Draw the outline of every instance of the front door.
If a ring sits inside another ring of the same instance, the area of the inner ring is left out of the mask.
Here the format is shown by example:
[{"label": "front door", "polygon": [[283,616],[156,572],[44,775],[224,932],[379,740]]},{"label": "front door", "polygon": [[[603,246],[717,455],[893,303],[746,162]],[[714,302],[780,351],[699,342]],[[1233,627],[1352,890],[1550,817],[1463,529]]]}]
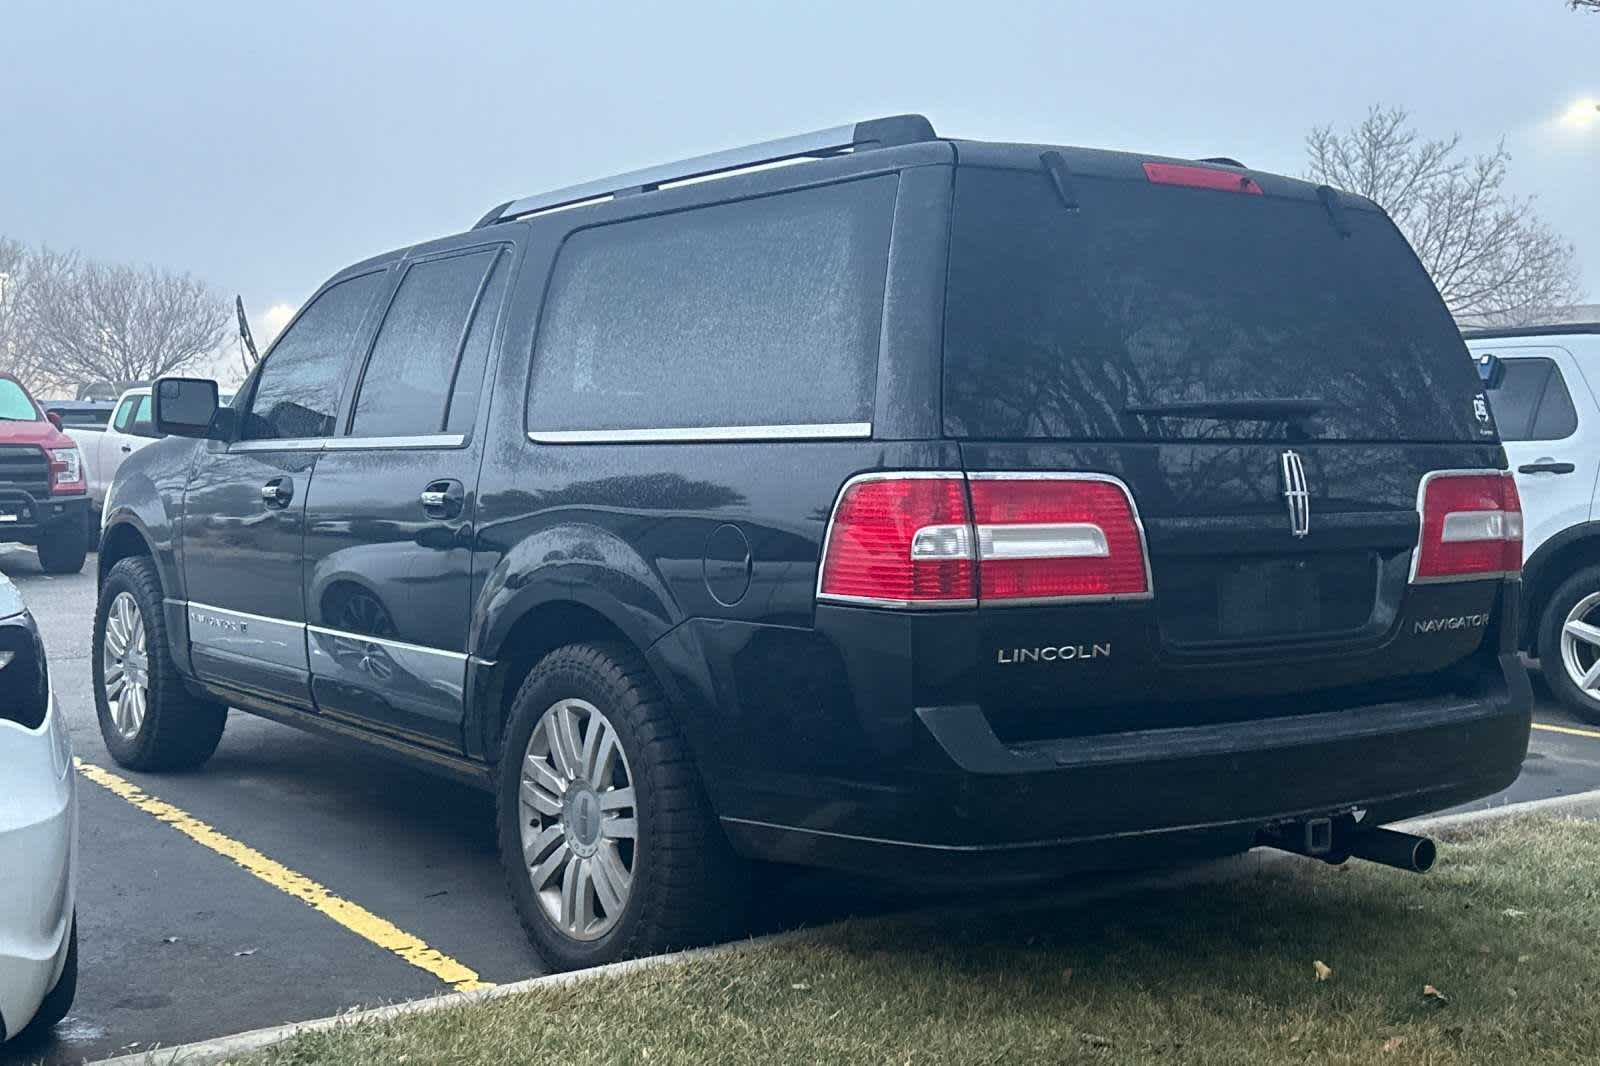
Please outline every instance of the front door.
[{"label": "front door", "polygon": [[1474,343],[1473,353],[1499,355],[1505,373],[1488,395],[1523,505],[1525,557],[1529,557],[1552,535],[1590,520],[1591,502],[1600,468],[1600,423],[1594,397],[1570,353],[1559,347],[1523,347],[1512,341]]},{"label": "front door", "polygon": [[318,461],[306,508],[306,599],[310,676],[318,711],[452,751],[461,751],[476,485],[484,435],[476,421],[509,263],[499,245],[452,250],[407,263],[343,416],[342,433],[330,439]]},{"label": "front door", "polygon": [[334,284],[312,300],[267,354],[239,416],[233,440],[207,442],[191,471],[180,528],[192,661],[196,673],[206,680],[303,707],[311,706],[305,634],[303,559],[306,503],[321,449],[333,429],[343,381],[366,316],[384,285],[385,272],[379,271]]}]

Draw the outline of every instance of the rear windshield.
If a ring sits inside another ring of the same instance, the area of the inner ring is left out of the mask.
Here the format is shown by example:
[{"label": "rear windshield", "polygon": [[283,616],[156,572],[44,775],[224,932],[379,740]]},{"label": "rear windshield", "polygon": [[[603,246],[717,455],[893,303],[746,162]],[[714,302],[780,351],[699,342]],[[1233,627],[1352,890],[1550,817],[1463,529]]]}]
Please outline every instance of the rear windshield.
[{"label": "rear windshield", "polygon": [[15,421],[38,421],[40,417],[28,395],[17,382],[7,379],[0,379],[0,420]]},{"label": "rear windshield", "polygon": [[[1479,439],[1493,435],[1472,363],[1436,290],[1391,222],[1372,210],[1344,210],[1349,235],[1342,237],[1322,203],[1080,176],[1071,179],[1079,209],[1068,210],[1045,172],[964,167],[957,172],[946,319],[944,393],[946,432],[959,437],[1108,440],[1317,438],[1367,441]],[[1263,400],[1317,400],[1316,414],[1277,422],[1241,417],[1237,408],[1222,417],[1129,413],[1128,408]]]}]

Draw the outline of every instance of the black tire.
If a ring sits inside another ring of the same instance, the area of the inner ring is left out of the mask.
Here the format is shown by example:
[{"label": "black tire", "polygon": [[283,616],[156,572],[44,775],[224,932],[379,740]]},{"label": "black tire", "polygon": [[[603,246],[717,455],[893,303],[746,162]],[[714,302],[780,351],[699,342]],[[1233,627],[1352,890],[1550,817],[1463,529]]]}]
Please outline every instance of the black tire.
[{"label": "black tire", "polygon": [[[572,644],[545,655],[521,685],[508,716],[497,790],[497,815],[502,861],[518,916],[531,943],[553,970],[570,970],[707,943],[745,930],[749,892],[746,866],[733,853],[712,810],[691,757],[646,666],[632,649],[622,644]],[[638,836],[632,846],[633,870],[629,895],[614,926],[596,940],[582,940],[566,934],[543,910],[522,852],[520,792],[524,757],[536,726],[547,710],[564,699],[580,699],[599,709],[613,728],[631,774]]]},{"label": "black tire", "polygon": [[1583,598],[1600,592],[1600,566],[1590,566],[1578,571],[1565,580],[1549,597],[1540,616],[1538,634],[1538,649],[1541,669],[1552,691],[1566,708],[1588,723],[1600,725],[1600,701],[1583,691],[1568,673],[1561,647],[1561,636],[1568,614]]},{"label": "black tire", "polygon": [[78,934],[76,917],[74,914],[70,935],[68,952],[63,969],[55,984],[45,997],[33,1018],[17,1036],[19,1043],[37,1042],[43,1039],[47,1031],[65,1018],[74,1003],[78,981]]},{"label": "black tire", "polygon": [[[199,767],[214,753],[223,733],[227,715],[227,706],[197,697],[187,690],[173,660],[163,610],[163,593],[154,562],[147,556],[133,556],[117,563],[103,581],[95,617],[91,658],[95,700],[102,738],[113,758],[124,767],[141,771],[170,771]],[[106,694],[104,650],[108,614],[114,600],[125,591],[133,596],[145,626],[148,667],[148,696],[142,723],[132,737],[126,737],[115,727]]]},{"label": "black tire", "polygon": [[84,565],[89,545],[89,531],[86,517],[78,521],[64,523],[49,530],[36,548],[41,569],[47,574],[62,575],[79,573]]}]

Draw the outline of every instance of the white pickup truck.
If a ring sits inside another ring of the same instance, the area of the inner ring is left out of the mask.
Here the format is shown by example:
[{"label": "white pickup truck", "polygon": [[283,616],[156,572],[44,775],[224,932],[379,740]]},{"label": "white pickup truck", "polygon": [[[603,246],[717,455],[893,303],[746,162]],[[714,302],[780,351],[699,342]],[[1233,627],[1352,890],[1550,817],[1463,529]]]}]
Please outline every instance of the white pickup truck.
[{"label": "white pickup truck", "polygon": [[[159,439],[153,424],[151,386],[136,386],[125,391],[116,403],[109,421],[104,428],[66,424],[62,430],[78,444],[85,466],[91,508],[97,514],[101,510],[108,491],[119,469],[128,456]],[[222,405],[231,402],[232,393],[223,393],[220,398]]]},{"label": "white pickup truck", "polygon": [[102,508],[108,490],[117,471],[128,456],[159,438],[154,428],[151,411],[151,388],[145,385],[127,390],[118,400],[109,422],[103,429],[80,426],[67,426],[64,431],[77,443],[85,465],[91,508],[97,512]]}]

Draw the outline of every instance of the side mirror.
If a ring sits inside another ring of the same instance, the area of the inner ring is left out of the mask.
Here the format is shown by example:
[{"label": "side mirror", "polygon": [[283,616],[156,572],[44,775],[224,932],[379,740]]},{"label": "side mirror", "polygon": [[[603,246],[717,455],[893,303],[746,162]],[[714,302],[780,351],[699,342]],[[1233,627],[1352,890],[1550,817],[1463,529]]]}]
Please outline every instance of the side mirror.
[{"label": "side mirror", "polygon": [[1505,366],[1498,356],[1490,353],[1486,353],[1478,356],[1476,361],[1479,378],[1485,389],[1493,391],[1501,386],[1505,372]]},{"label": "side mirror", "polygon": [[153,393],[153,420],[158,434],[198,438],[210,437],[219,407],[217,383],[213,380],[192,378],[164,378],[157,381]]},{"label": "side mirror", "polygon": [[63,430],[63,421],[60,415],[54,411],[46,412],[47,419],[54,428],[58,430]]}]

